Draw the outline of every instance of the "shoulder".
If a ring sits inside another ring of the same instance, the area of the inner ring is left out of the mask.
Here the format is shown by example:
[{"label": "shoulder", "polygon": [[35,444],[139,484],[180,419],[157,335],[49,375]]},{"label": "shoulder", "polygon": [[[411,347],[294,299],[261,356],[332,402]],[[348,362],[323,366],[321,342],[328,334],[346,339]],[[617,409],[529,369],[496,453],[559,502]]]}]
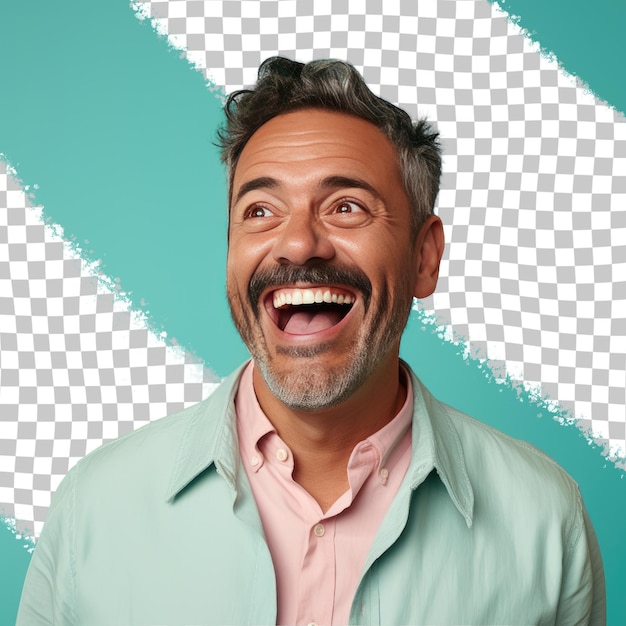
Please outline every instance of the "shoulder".
[{"label": "shoulder", "polygon": [[92,471],[101,466],[111,469],[110,465],[123,468],[137,466],[139,461],[144,465],[158,464],[162,465],[169,460],[175,461],[180,452],[180,448],[194,439],[210,442],[219,435],[227,421],[228,408],[233,405],[233,400],[244,365],[221,382],[206,399],[179,412],[157,419],[142,427],[126,435],[105,444],[84,457],[76,466],[81,472]]},{"label": "shoulder", "polygon": [[140,492],[145,496],[165,500],[177,469],[191,456],[201,457],[205,467],[211,464],[213,451],[218,442],[222,440],[224,429],[229,428],[228,409],[231,404],[237,381],[237,372],[217,386],[210,396],[203,401],[174,414],[156,420],[120,438],[102,445],[82,459],[74,466],[61,484],[59,491],[70,486],[77,500],[86,503],[96,499],[114,501],[133,499],[132,494]]},{"label": "shoulder", "polygon": [[458,479],[456,484],[463,484],[467,480],[474,504],[474,520],[488,516],[514,526],[530,524],[537,529],[551,526],[569,540],[575,541],[582,528],[583,503],[576,482],[559,464],[542,451],[527,442],[513,438],[482,422],[436,399],[417,380],[432,427],[435,446],[441,465]]},{"label": "shoulder", "polygon": [[[414,450],[420,449],[419,435],[432,445],[436,473],[431,471],[422,483],[413,482],[417,489],[412,501],[415,513],[408,528],[418,542],[425,526],[431,531],[428,542],[419,543],[421,552],[425,544],[433,561],[442,563],[437,585],[447,587],[461,583],[463,591],[475,584],[475,593],[465,594],[483,602],[490,615],[499,615],[489,623],[502,623],[513,614],[526,623],[550,622],[567,624],[588,623],[589,614],[602,616],[604,592],[601,561],[593,529],[587,517],[577,484],[553,459],[527,442],[515,439],[435,399],[417,380],[413,379],[417,391],[414,420]],[[463,563],[472,563],[473,576],[463,576]],[[424,466],[422,459],[414,457],[417,469]],[[497,599],[507,598],[508,605],[498,604]],[[428,427],[432,429],[432,442],[429,437]]]},{"label": "shoulder", "polygon": [[576,487],[576,483],[557,462],[538,448],[527,442],[510,436],[441,402],[436,401],[440,411],[446,413],[458,434],[463,450],[468,471],[476,473],[483,479],[487,479],[489,474],[498,473],[497,480],[508,479],[517,484],[521,481],[539,482],[543,486],[549,483],[568,492]]},{"label": "shoulder", "polygon": [[140,465],[152,469],[155,463],[162,465],[173,458],[186,431],[196,418],[203,416],[211,417],[211,396],[203,401],[174,414],[157,419],[117,439],[104,444],[87,455],[76,464],[74,472],[79,474],[96,473],[101,470],[108,472],[125,472],[136,469]]},{"label": "shoulder", "polygon": [[495,542],[499,534],[506,539],[500,543],[500,558],[513,553],[512,563],[523,564],[524,560],[550,569],[544,579],[544,590],[554,584],[559,597],[556,622],[565,624],[582,623],[603,624],[606,618],[604,573],[597,538],[588,516],[576,481],[553,459],[531,444],[511,437],[440,402],[440,410],[447,414],[460,438],[468,474],[474,493],[474,523]]}]

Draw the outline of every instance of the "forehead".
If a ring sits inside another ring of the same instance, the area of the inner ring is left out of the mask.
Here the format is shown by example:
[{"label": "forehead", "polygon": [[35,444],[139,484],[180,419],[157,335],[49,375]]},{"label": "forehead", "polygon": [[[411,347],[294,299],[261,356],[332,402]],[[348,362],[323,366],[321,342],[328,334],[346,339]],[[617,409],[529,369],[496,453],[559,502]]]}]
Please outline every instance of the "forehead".
[{"label": "forehead", "polygon": [[234,172],[231,191],[235,193],[242,184],[251,179],[267,176],[280,180],[296,176],[302,183],[306,179],[315,180],[328,175],[357,175],[373,185],[390,184],[401,184],[395,148],[384,134],[373,124],[356,116],[326,110],[304,109],[274,117],[256,131],[243,149]]}]

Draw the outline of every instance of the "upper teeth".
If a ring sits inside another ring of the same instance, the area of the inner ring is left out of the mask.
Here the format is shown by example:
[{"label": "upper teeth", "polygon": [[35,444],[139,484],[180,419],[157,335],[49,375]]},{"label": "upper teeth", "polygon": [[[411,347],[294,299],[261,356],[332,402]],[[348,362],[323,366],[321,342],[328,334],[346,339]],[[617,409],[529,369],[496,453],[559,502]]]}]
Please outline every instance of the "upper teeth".
[{"label": "upper teeth", "polygon": [[294,289],[281,289],[274,292],[273,301],[274,308],[279,308],[286,305],[296,306],[306,304],[324,303],[351,304],[355,301],[353,296],[342,292],[326,288],[310,289]]}]

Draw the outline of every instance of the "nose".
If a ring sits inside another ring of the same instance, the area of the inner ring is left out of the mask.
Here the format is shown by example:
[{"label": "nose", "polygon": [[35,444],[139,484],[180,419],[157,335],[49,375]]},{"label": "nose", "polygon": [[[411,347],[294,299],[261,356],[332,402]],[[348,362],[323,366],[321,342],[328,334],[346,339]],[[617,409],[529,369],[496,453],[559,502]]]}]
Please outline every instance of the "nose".
[{"label": "nose", "polygon": [[330,260],[335,254],[334,246],[328,235],[327,231],[317,217],[306,212],[294,211],[282,226],[278,238],[274,244],[273,255],[276,261],[282,263],[290,263],[296,265],[303,265],[314,260]]}]

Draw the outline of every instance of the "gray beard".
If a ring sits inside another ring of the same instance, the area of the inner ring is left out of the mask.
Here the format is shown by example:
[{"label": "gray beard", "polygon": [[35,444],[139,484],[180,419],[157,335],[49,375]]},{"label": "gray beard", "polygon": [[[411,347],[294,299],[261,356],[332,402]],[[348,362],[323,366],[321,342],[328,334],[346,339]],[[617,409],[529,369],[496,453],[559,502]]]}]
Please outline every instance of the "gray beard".
[{"label": "gray beard", "polygon": [[[303,348],[278,348],[277,352],[303,361],[301,366],[294,371],[280,374],[274,370],[266,345],[258,327],[258,309],[255,305],[264,286],[263,281],[261,285],[249,290],[248,299],[251,303],[251,311],[246,310],[244,299],[241,294],[227,288],[232,319],[248,348],[261,375],[272,394],[287,407],[293,410],[310,412],[321,411],[341,404],[360,388],[400,338],[408,319],[413,299],[408,285],[403,285],[399,292],[407,295],[390,304],[387,285],[383,284],[379,302],[373,318],[368,325],[371,334],[361,337],[350,350],[352,357],[346,365],[331,369],[324,366],[324,354],[327,348],[325,344]],[[342,275],[338,282],[355,284]],[[365,300],[369,306],[369,292]],[[288,280],[295,280],[294,276],[289,275]],[[389,318],[384,320],[390,310]]]},{"label": "gray beard", "polygon": [[[373,370],[373,360],[365,358],[369,350],[356,350],[355,357],[347,367],[329,370],[320,362],[300,368],[296,372],[277,376],[266,358],[254,356],[254,361],[270,391],[279,400],[290,409],[298,411],[312,412],[324,410],[342,403],[361,387]],[[295,358],[309,358],[324,352],[318,348],[310,349],[297,349],[283,350]]]}]

